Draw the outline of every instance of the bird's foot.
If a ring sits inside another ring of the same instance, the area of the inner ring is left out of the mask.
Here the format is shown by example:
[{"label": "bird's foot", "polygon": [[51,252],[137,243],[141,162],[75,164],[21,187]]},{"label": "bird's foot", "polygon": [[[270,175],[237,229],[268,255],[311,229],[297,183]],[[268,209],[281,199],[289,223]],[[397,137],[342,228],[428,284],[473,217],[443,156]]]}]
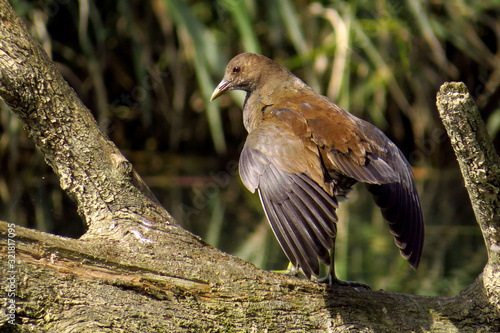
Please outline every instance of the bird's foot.
[{"label": "bird's foot", "polygon": [[298,276],[299,274],[299,270],[297,270],[297,268],[293,266],[291,262],[289,262],[287,269],[283,270],[272,270],[272,272],[288,275],[294,276]]},{"label": "bird's foot", "polygon": [[361,289],[371,290],[371,289],[368,285],[355,281],[347,281],[339,280],[335,275],[329,274],[326,277],[318,279],[318,282],[323,283],[327,283],[330,285],[334,285],[347,286],[352,287],[356,289],[363,288]]}]

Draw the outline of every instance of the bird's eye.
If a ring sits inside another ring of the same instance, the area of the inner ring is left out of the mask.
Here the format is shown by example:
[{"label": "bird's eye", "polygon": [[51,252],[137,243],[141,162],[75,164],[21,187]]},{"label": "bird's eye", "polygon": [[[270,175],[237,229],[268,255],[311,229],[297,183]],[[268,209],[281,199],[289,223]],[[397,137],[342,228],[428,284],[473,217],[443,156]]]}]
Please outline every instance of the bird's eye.
[{"label": "bird's eye", "polygon": [[239,73],[241,69],[239,66],[237,66],[233,68],[233,73]]}]

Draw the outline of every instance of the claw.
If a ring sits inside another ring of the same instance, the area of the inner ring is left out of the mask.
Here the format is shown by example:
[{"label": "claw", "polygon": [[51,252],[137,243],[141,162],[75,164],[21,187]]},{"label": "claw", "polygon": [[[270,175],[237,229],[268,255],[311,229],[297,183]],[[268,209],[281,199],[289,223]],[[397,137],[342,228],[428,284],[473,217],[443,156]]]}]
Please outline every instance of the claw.
[{"label": "claw", "polygon": [[352,287],[356,289],[361,288],[368,290],[371,290],[370,286],[367,285],[356,281],[346,281],[340,280],[334,275],[330,273],[328,275],[320,279],[318,279],[318,282],[323,283],[327,283],[331,286],[334,285],[347,286]]}]

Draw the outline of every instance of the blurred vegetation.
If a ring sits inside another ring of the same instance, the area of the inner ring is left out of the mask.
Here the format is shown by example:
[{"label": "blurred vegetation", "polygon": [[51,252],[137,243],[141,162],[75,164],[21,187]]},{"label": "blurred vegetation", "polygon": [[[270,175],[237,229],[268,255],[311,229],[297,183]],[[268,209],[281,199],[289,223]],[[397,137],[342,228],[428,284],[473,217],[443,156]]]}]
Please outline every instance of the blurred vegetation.
[{"label": "blurred vegetation", "polygon": [[[411,1],[375,0],[309,2],[302,0],[259,1],[255,0],[187,1],[178,0],[115,1],[34,1],[12,0],[12,4],[84,102],[94,113],[99,124],[129,159],[167,209],[187,228],[200,235],[213,245],[267,269],[283,269],[287,262],[265,221],[258,198],[241,185],[237,171],[239,152],[246,135],[242,124],[241,107],[243,95],[237,92],[226,95],[213,103],[208,102],[211,92],[222,77],[225,65],[231,57],[243,51],[259,52],[276,60],[289,68],[311,86],[354,114],[376,124],[401,148],[414,167],[426,219],[426,242],[420,268],[416,273],[400,257],[385,223],[362,185],[358,185],[351,198],[340,210],[337,262],[339,277],[366,282],[375,288],[431,295],[455,295],[479,274],[486,261],[482,236],[476,224],[457,164],[435,106],[436,91],[444,81],[464,81],[476,99],[497,148],[500,141],[500,49],[500,5],[494,0],[468,2],[457,0]],[[74,205],[60,189],[57,179],[22,129],[22,123],[2,104],[0,110],[0,219],[76,238],[85,231]]]}]

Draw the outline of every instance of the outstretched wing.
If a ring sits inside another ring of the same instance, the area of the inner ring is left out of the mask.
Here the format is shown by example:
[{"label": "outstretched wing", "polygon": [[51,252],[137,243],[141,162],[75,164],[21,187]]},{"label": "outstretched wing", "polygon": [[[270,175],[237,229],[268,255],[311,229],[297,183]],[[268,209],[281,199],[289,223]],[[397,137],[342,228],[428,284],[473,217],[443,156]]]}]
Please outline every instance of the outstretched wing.
[{"label": "outstretched wing", "polygon": [[376,127],[366,122],[362,122],[363,131],[370,133],[371,139],[383,148],[379,153],[380,158],[384,159],[394,170],[398,177],[398,181],[387,183],[381,182],[381,185],[371,184],[367,184],[367,188],[374,197],[375,202],[380,208],[385,219],[388,221],[391,232],[394,236],[396,245],[399,247],[401,255],[406,259],[412,267],[416,269],[419,264],[423,248],[424,238],[424,226],[422,210],[416,186],[413,180],[413,173],[410,165],[400,150]]},{"label": "outstretched wing", "polygon": [[401,152],[380,130],[373,125],[356,117],[324,98],[319,99],[317,95],[310,97],[309,103],[300,102],[300,110],[306,117],[313,139],[321,149],[321,154],[326,168],[334,180],[344,177],[348,177],[367,184],[368,190],[373,194],[376,204],[381,208],[383,216],[387,220],[401,254],[414,268],[418,266],[422,252],[424,237],[424,228],[422,212],[418,195],[413,179],[413,175],[410,165]]},{"label": "outstretched wing", "polygon": [[375,203],[381,208],[382,214],[388,222],[391,232],[395,238],[395,243],[399,247],[401,255],[408,260],[409,264],[416,269],[418,267],[422,252],[424,239],[424,227],[422,211],[419,198],[413,178],[413,173],[408,162],[400,150],[378,128],[367,122],[348,114],[363,134],[369,141],[363,167],[334,150],[328,152],[329,161],[335,166],[335,172],[340,171],[346,175],[366,184],[368,190],[374,197]]}]

